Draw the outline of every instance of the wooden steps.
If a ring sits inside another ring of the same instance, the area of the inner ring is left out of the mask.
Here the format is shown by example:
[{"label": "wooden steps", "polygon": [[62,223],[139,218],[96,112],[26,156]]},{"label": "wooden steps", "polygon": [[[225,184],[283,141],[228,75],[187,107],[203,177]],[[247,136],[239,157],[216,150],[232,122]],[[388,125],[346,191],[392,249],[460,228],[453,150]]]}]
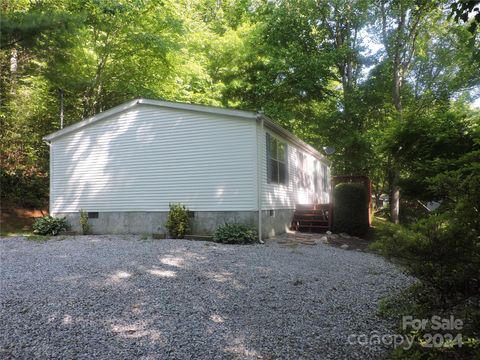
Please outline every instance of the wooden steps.
[{"label": "wooden steps", "polygon": [[329,222],[329,212],[330,204],[316,204],[300,205],[300,204],[296,206],[291,226],[291,229],[296,231],[305,232],[312,232],[317,233],[324,232],[330,229]]}]

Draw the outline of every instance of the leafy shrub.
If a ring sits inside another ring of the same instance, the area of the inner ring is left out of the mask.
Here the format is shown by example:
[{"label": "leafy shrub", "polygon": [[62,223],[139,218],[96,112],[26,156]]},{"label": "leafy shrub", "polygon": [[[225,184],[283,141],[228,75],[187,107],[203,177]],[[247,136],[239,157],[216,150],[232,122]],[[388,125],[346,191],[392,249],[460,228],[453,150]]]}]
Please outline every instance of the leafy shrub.
[{"label": "leafy shrub", "polygon": [[351,235],[356,235],[360,236],[365,234],[368,230],[369,226],[368,221],[368,210],[367,193],[364,185],[356,183],[341,183],[336,186],[334,190],[334,200],[333,229],[336,232],[345,232]]},{"label": "leafy shrub", "polygon": [[173,238],[183,239],[184,237],[190,230],[189,218],[188,213],[189,211],[185,205],[179,204],[169,204],[169,212],[166,224],[166,228],[168,229],[169,235]]},{"label": "leafy shrub", "polygon": [[383,224],[377,234],[378,240],[370,246],[385,256],[399,260],[410,273],[441,295],[438,299],[445,300],[447,294],[450,301],[454,302],[461,298],[470,296],[474,294],[480,294],[480,271],[478,260],[480,256],[480,246],[478,242],[478,235],[472,230],[466,232],[459,219],[455,220],[452,213],[434,214],[425,220],[420,221],[408,228],[388,223]]},{"label": "leafy shrub", "polygon": [[50,216],[44,216],[46,217],[39,218],[34,222],[33,227],[35,234],[44,235],[53,235],[53,236],[57,235],[61,232],[68,230],[69,226],[68,222],[65,217],[61,218],[57,218]]},{"label": "leafy shrub", "polygon": [[[377,239],[370,247],[375,250],[401,264],[408,273],[416,277],[420,281],[414,286],[395,298],[399,301],[389,308],[398,310],[399,315],[410,315],[416,318],[429,318],[433,315],[439,315],[446,319],[451,315],[464,321],[462,332],[464,341],[477,335],[480,327],[480,267],[478,266],[480,257],[480,247],[478,234],[470,222],[471,229],[466,230],[461,218],[456,217],[455,212],[450,212],[434,214],[408,228],[386,222],[375,222],[375,231]],[[459,358],[477,358],[480,352],[477,339],[477,345],[465,343],[461,349],[457,349]],[[402,358],[411,358],[413,351],[401,353]],[[423,332],[419,332],[419,336],[423,336]],[[477,350],[476,356],[471,355]]]},{"label": "leafy shrub", "polygon": [[80,223],[82,230],[83,235],[86,235],[90,233],[91,227],[90,229],[90,225],[88,222],[88,214],[85,210],[81,209],[80,212]]},{"label": "leafy shrub", "polygon": [[214,241],[226,244],[250,244],[256,242],[256,233],[255,229],[249,227],[242,224],[236,223],[226,223],[218,228],[215,232],[213,237]]}]

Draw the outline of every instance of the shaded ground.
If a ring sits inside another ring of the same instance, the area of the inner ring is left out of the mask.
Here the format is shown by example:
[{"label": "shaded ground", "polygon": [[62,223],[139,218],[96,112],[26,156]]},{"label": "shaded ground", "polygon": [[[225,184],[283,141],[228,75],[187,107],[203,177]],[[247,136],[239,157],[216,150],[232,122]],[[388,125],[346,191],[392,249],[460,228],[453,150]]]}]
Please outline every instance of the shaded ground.
[{"label": "shaded ground", "polygon": [[173,240],[142,240],[137,236],[79,236],[43,242],[28,241],[23,238],[4,238],[0,240],[1,287],[0,291],[1,311],[0,358],[17,358],[184,359],[295,359],[382,358],[385,348],[347,343],[351,334],[393,333],[392,325],[376,315],[379,299],[409,284],[411,280],[399,272],[395,266],[372,254],[334,248],[323,244],[286,246],[270,240],[266,245],[232,246],[199,241]]},{"label": "shaded ground", "polygon": [[36,218],[48,215],[48,211],[44,210],[28,209],[13,207],[3,204],[0,210],[0,234],[4,236],[9,235],[20,235],[32,232],[32,225],[35,219]]}]

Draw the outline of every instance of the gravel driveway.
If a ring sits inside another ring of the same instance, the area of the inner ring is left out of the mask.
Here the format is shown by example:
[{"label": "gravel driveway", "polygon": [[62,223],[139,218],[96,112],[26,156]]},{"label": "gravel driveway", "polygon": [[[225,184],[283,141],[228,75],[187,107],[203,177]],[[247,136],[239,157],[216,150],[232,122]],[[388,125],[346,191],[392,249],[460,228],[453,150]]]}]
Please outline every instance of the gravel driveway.
[{"label": "gravel driveway", "polygon": [[19,238],[0,239],[1,285],[0,358],[113,359],[309,359],[378,358],[385,354],[382,348],[348,344],[349,334],[393,333],[392,325],[376,317],[379,298],[412,282],[394,266],[373,254],[344,250],[323,245],[288,247],[270,241],[265,245],[237,246],[195,241],[171,240],[143,240],[135,236],[80,236],[40,243]]}]

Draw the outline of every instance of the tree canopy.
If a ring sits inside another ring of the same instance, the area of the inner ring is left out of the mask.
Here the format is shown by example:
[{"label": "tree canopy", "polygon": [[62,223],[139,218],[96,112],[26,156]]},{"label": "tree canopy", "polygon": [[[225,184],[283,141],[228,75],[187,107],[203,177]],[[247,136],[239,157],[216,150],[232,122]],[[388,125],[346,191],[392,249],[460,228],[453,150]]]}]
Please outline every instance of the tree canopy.
[{"label": "tree canopy", "polygon": [[478,124],[478,111],[470,104],[479,96],[480,64],[479,34],[473,29],[478,19],[478,2],[391,0],[295,0],[273,1],[259,0],[141,1],[107,0],[25,1],[19,0],[2,4],[0,51],[1,84],[0,97],[2,179],[16,186],[11,196],[28,201],[25,190],[31,182],[38,188],[48,175],[48,149],[41,139],[46,134],[60,128],[61,114],[68,125],[132,98],[145,97],[263,111],[295,134],[317,147],[332,146],[338,151],[332,156],[334,175],[367,175],[372,178],[377,196],[402,188],[402,195],[426,199],[432,196],[425,177],[441,170],[440,159],[453,159],[467,152],[474,142],[474,129]]}]

